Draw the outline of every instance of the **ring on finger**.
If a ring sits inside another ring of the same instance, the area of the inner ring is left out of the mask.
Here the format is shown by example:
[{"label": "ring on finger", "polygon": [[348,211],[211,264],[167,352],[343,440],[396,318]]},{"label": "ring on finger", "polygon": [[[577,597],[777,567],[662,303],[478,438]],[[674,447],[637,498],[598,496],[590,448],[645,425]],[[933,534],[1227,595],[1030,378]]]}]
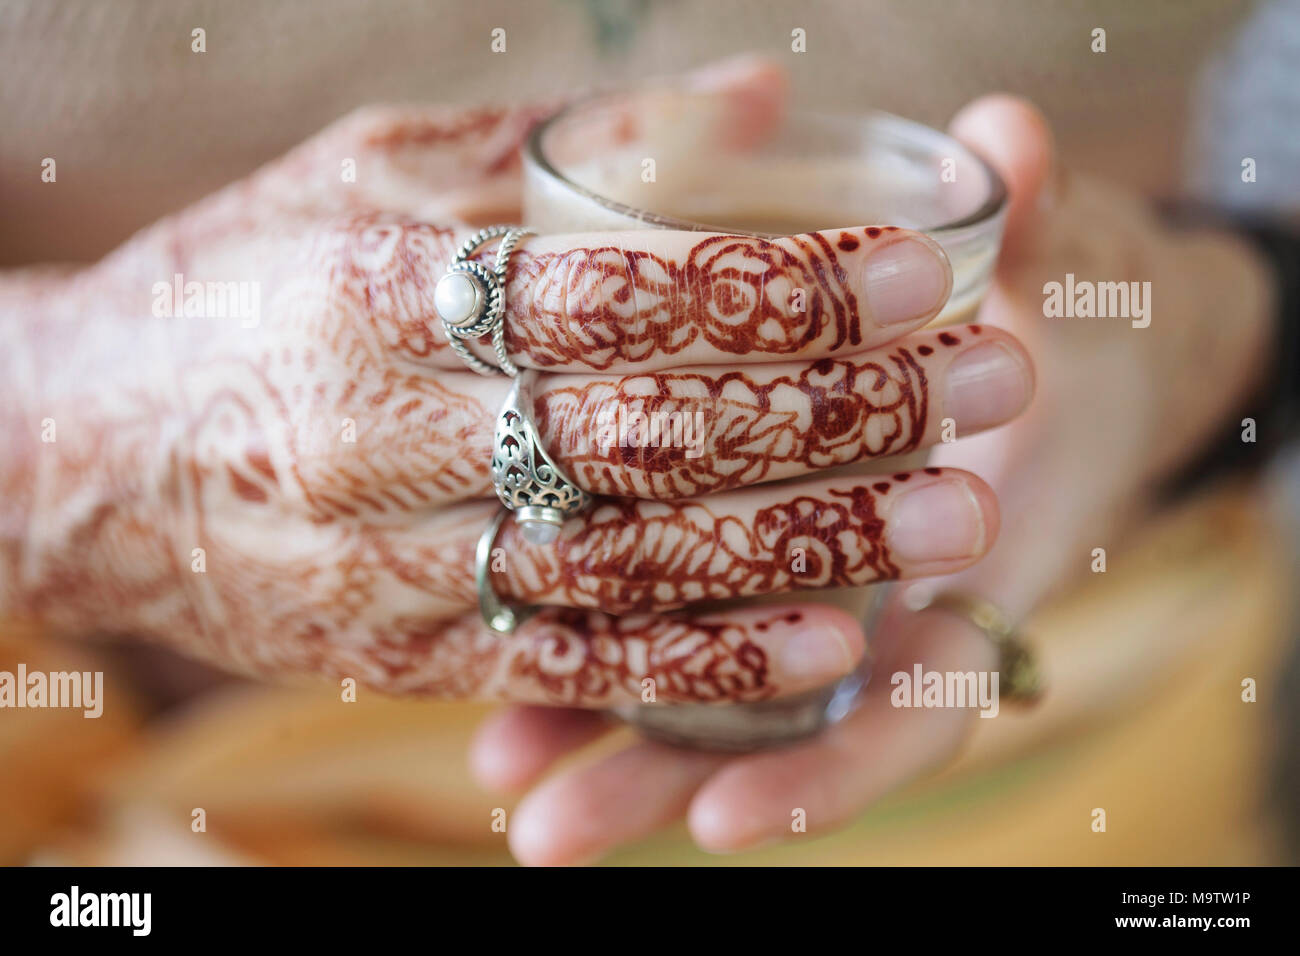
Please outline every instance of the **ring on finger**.
[{"label": "ring on finger", "polygon": [[[533,231],[517,226],[497,225],[484,228],[462,243],[446,272],[439,280],[434,290],[434,305],[453,350],[473,370],[485,375],[503,374],[515,376],[520,372],[506,352],[504,340],[505,296],[505,280],[509,259],[519,241]],[[470,258],[482,245],[497,237],[501,238],[493,270]],[[495,366],[475,356],[466,343],[490,335],[497,362]]]},{"label": "ring on finger", "polygon": [[480,612],[484,622],[492,632],[502,635],[510,635],[525,620],[536,611],[531,607],[518,607],[507,604],[498,598],[491,584],[491,558],[495,539],[503,522],[510,513],[508,508],[500,508],[480,537],[476,548],[475,563],[475,576]]},{"label": "ring on finger", "polygon": [[536,370],[525,370],[516,377],[498,417],[494,439],[491,469],[494,487],[502,503],[515,514],[523,535],[531,544],[546,545],[554,541],[564,520],[584,510],[592,501],[591,496],[566,475],[545,451],[531,415],[530,389],[537,377]]}]

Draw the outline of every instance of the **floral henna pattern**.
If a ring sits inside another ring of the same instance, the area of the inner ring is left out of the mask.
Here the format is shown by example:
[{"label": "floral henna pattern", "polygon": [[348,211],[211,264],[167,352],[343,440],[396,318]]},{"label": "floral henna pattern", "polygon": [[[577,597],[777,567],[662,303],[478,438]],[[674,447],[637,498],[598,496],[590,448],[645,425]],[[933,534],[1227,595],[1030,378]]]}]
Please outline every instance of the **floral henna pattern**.
[{"label": "floral henna pattern", "polygon": [[507,347],[541,369],[566,364],[602,370],[660,355],[676,355],[702,339],[720,351],[738,355],[753,353],[790,354],[823,339],[830,350],[861,345],[857,301],[832,245],[817,234],[777,240],[714,234],[696,244],[682,261],[615,246],[578,248],[556,253],[530,254],[521,251],[513,260],[507,295]]},{"label": "floral henna pattern", "polygon": [[[782,621],[742,624],[548,609],[506,641],[486,631],[472,605],[472,543],[482,522],[478,506],[443,507],[486,489],[486,447],[494,403],[481,380],[462,369],[435,368],[446,347],[432,309],[432,286],[466,224],[451,214],[436,228],[421,221],[426,210],[456,206],[478,187],[510,178],[510,143],[528,126],[525,118],[470,116],[453,128],[418,121],[361,136],[359,189],[350,192],[335,179],[348,137],[314,147],[148,230],[98,265],[45,281],[9,279],[0,290],[0,340],[7,344],[5,423],[20,435],[0,482],[7,500],[0,514],[0,606],[70,633],[112,630],[152,637],[231,669],[272,677],[303,673],[345,676],[390,691],[509,697],[594,706],[635,699],[646,676],[655,679],[661,700],[750,700],[776,693],[765,653]],[[661,349],[672,355],[701,339],[730,353],[789,351],[815,339],[852,347],[857,309],[834,251],[815,237],[773,241],[714,236],[702,240],[681,263],[607,250],[513,260],[547,281],[522,304],[564,318],[557,328],[535,333],[540,364],[590,359],[608,365]],[[889,575],[893,564],[871,529],[873,504],[828,497],[768,509],[753,528],[730,522],[710,531],[702,514],[679,518],[617,504],[566,554],[588,566],[556,581],[577,595],[604,593],[592,575],[623,573],[616,554],[637,533],[658,543],[647,567],[663,569],[656,595],[635,584],[612,588],[611,606],[676,605],[737,586],[741,593],[786,586],[784,556],[794,546],[808,550],[807,582]],[[187,283],[245,282],[259,290],[257,323],[151,310],[152,287],[181,273]],[[385,205],[441,163],[466,173],[421,197],[420,218]],[[483,160],[477,166],[461,156],[378,160],[425,138],[440,150],[457,143]],[[745,561],[733,576],[688,561],[691,549],[719,561],[732,554]],[[616,286],[609,310],[582,313],[593,282]],[[433,556],[411,554],[412,528],[428,527]],[[528,572],[535,583],[557,575],[550,555]],[[373,169],[400,170],[407,159],[419,175],[383,180]],[[808,455],[838,455],[828,437],[816,451],[805,437]],[[639,522],[618,531],[620,513]]]},{"label": "floral henna pattern", "polygon": [[652,679],[657,703],[762,701],[780,692],[771,679],[767,653],[757,640],[759,633],[778,627],[792,628],[801,619],[797,611],[742,625],[726,619],[694,619],[683,616],[617,617],[595,611],[547,608],[507,639],[487,633],[474,613],[448,623],[399,622],[361,656],[342,647],[317,669],[347,675],[364,675],[373,684],[403,693],[463,698],[500,698],[570,706],[600,707],[641,699],[645,679]]},{"label": "floral henna pattern", "polygon": [[770,681],[767,656],[748,627],[721,619],[713,621],[666,617],[652,619],[617,618],[601,613],[565,609],[549,614],[519,637],[528,649],[513,656],[511,677],[542,688],[548,701],[570,705],[616,703],[621,696],[639,700],[647,679],[653,680],[657,702],[737,702],[767,699],[777,691]]},{"label": "floral henna pattern", "polygon": [[752,519],[715,515],[707,506],[692,502],[607,501],[599,505],[574,532],[562,536],[552,551],[539,555],[511,543],[512,525],[498,539],[510,554],[529,553],[530,559],[510,561],[498,586],[516,602],[599,608],[613,614],[677,608],[698,601],[721,600],[805,589],[860,585],[901,575],[884,541],[884,521],[875,508],[880,493],[856,487],[822,496],[805,495],[758,510]]},{"label": "floral henna pattern", "polygon": [[865,362],[824,359],[810,365],[797,376],[783,376],[759,385],[749,371],[737,371],[716,375],[664,372],[551,390],[535,399],[535,417],[548,449],[580,486],[599,494],[662,499],[686,498],[765,481],[773,469],[789,463],[811,470],[913,451],[924,439],[929,411],[926,371],[907,347],[897,347],[882,359]]}]

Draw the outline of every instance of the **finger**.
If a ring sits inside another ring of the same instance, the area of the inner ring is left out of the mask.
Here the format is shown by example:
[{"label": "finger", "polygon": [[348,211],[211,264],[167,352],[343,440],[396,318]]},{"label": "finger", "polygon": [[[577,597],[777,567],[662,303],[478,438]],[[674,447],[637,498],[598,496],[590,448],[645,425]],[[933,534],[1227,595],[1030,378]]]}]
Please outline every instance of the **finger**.
[{"label": "finger", "polygon": [[725,755],[687,751],[645,741],[594,764],[558,775],[531,792],[516,808],[507,834],[511,851],[525,865],[576,865],[593,861],[617,846],[646,837],[682,817],[695,790],[729,758]]},{"label": "finger", "polygon": [[[507,281],[506,348],[516,364],[559,371],[645,371],[675,366],[817,358],[858,352],[880,346],[917,328],[938,313],[951,289],[951,272],[942,249],[923,235],[891,227],[835,230],[771,240],[715,234],[652,231],[526,238],[511,258]],[[466,367],[451,348],[433,302],[435,284],[452,258],[458,237],[451,230],[379,217],[345,222],[316,234],[312,264],[328,298],[319,307],[358,318],[393,358],[460,371]],[[482,359],[494,360],[490,343],[468,343]],[[490,243],[474,257],[491,266],[496,246]]]},{"label": "finger", "polygon": [[889,226],[832,230],[771,240],[722,234],[658,231],[550,236],[529,239],[524,253],[512,259],[507,289],[506,346],[516,363],[551,370],[645,371],[674,366],[821,357],[877,347],[918,327],[937,314],[951,291],[951,272],[942,249],[923,235]]},{"label": "finger", "polygon": [[952,134],[993,166],[1009,188],[1009,206],[999,266],[1013,265],[1023,253],[1033,248],[1047,213],[1061,189],[1063,171],[1057,162],[1055,143],[1048,123],[1041,113],[1027,100],[1005,94],[984,96],[964,107],[949,125]]},{"label": "finger", "polygon": [[[544,448],[579,486],[595,494],[670,500],[693,497],[806,474],[858,461],[904,453],[1001,424],[1018,414],[1033,392],[1032,360],[1014,338],[998,329],[968,326],[939,332],[920,332],[886,349],[811,363],[774,363],[737,371],[705,366],[632,376],[562,375],[541,377],[531,397]],[[319,510],[385,522],[418,509],[493,495],[488,465],[493,451],[493,421],[511,386],[506,378],[415,367],[375,377],[349,376],[345,395],[330,413],[305,418],[300,445],[319,450],[299,465]],[[338,442],[338,421],[355,422],[355,442]]]},{"label": "finger", "polygon": [[512,706],[488,718],[478,729],[470,745],[470,762],[473,774],[482,786],[496,790],[519,790],[531,785],[557,761],[608,732],[612,726],[604,714],[598,711],[538,706]]},{"label": "finger", "polygon": [[[942,307],[951,289],[951,271],[941,247],[923,235],[893,227],[855,227],[771,240],[722,234],[655,231],[529,237],[513,253],[507,274],[506,351],[517,365],[560,371],[644,371],[684,365],[774,361],[846,354],[882,345],[928,322]],[[376,317],[404,330],[398,342],[417,341],[420,356],[448,369],[465,367],[449,346],[432,301],[434,282],[450,259],[445,245],[411,243],[398,236],[388,242],[386,259],[372,258],[363,268],[345,263],[338,271],[356,274],[354,301],[373,309],[376,302],[356,293],[377,292],[381,308],[393,304],[395,314]],[[490,243],[473,258],[489,266],[494,264],[495,246]],[[489,343],[473,342],[470,347],[481,359],[494,360]]]},{"label": "finger", "polygon": [[752,147],[765,139],[768,133],[777,128],[786,111],[789,97],[789,79],[787,71],[778,59],[756,54],[742,54],[706,65],[686,75],[684,86],[697,97],[701,94],[715,94],[720,102],[716,117],[718,130],[715,134],[720,142],[734,149]]},{"label": "finger", "polygon": [[[681,499],[794,476],[872,458],[901,454],[1005,423],[1023,410],[1033,392],[1033,363],[1022,346],[1004,331],[973,325],[937,332],[919,332],[886,348],[817,362],[760,364],[738,370],[719,367],[684,368],[624,377],[581,375],[545,376],[534,395],[534,418],[548,453],[579,486],[595,494],[658,499]],[[474,452],[486,460],[491,449]]]},{"label": "finger", "polygon": [[891,705],[891,672],[911,673],[917,663],[927,672],[986,670],[996,667],[996,654],[990,642],[965,621],[943,613],[916,615],[905,639],[896,643],[894,653],[880,663],[861,708],[840,723],[808,742],[789,749],[736,758],[703,784],[690,803],[688,825],[699,846],[714,851],[738,851],[789,837],[792,809],[804,809],[810,834],[848,823],[873,801],[946,759],[960,744],[973,724],[974,712],[965,708],[897,708]]},{"label": "finger", "polygon": [[[549,608],[526,620],[509,636],[489,632],[476,610],[454,618],[432,621],[399,613],[365,640],[313,650],[320,670],[345,676],[370,675],[370,682],[390,693],[499,700],[569,707],[606,708],[628,704],[670,706],[677,703],[723,703],[766,700],[822,686],[852,671],[864,649],[861,627],[849,614],[824,605],[756,607],[695,614],[613,616],[599,612]],[[396,589],[390,589],[395,606],[403,601]]]},{"label": "finger", "polygon": [[[807,589],[866,585],[881,580],[951,573],[976,561],[996,539],[999,517],[995,494],[978,478],[961,470],[932,468],[889,476],[829,479],[725,493],[701,499],[671,502],[608,498],[565,524],[556,540],[543,546],[529,542],[511,520],[497,533],[490,567],[493,588],[501,599],[515,603],[601,609],[612,614],[667,610],[697,602],[735,599]],[[389,547],[414,569],[433,564],[445,572],[444,586],[472,604],[477,593],[470,577],[478,534],[488,519],[478,504],[449,509],[426,525],[387,531]]]},{"label": "finger", "polygon": [[282,202],[299,203],[302,211],[318,217],[360,212],[388,213],[431,221],[481,224],[517,215],[521,203],[520,150],[534,126],[561,105],[558,101],[532,103],[507,108],[430,105],[371,105],[348,114],[258,174],[252,184]]},{"label": "finger", "polygon": [[[563,171],[576,167],[591,168],[597,161],[605,171],[614,171],[624,159],[639,173],[646,145],[654,143],[657,159],[665,159],[665,153],[685,157],[750,150],[778,127],[785,113],[789,93],[787,72],[778,61],[764,56],[741,55],[712,63],[682,75],[655,79],[630,90],[577,100],[583,109],[579,120],[559,123],[546,132],[545,153],[551,164]],[[638,150],[634,157],[620,151]]]}]

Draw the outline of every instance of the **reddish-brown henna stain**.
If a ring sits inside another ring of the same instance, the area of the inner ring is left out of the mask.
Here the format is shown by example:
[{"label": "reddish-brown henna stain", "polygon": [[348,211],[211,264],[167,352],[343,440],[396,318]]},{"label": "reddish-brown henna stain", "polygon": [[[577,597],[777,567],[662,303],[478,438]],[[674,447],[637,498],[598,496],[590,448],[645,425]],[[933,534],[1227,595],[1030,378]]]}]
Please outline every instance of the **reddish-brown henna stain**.
[{"label": "reddish-brown henna stain", "polygon": [[638,650],[644,638],[645,625],[599,613],[566,608],[546,610],[540,622],[528,622],[518,635],[536,650],[515,657],[508,672],[511,679],[543,688],[552,703],[574,705],[642,694],[645,679],[653,679],[657,700],[667,702],[706,701],[758,701],[774,695],[766,652],[751,637],[750,628],[725,621],[695,619],[665,615],[654,622],[644,649]]},{"label": "reddish-brown henna stain", "polygon": [[892,476],[894,480],[901,482],[905,482],[910,479],[910,474],[905,472],[900,472],[902,473],[897,473]]},{"label": "reddish-brown henna stain", "polygon": [[888,492],[892,486],[887,482],[878,482],[873,484],[873,489],[882,494]]},{"label": "reddish-brown henna stain", "polygon": [[[546,609],[507,640],[487,632],[472,604],[472,551],[449,549],[436,536],[420,551],[399,514],[426,506],[428,513],[483,489],[486,459],[459,454],[491,429],[492,415],[473,397],[428,375],[427,357],[449,351],[429,310],[431,288],[466,224],[428,226],[369,206],[364,189],[309,191],[342,155],[455,146],[468,152],[445,187],[452,207],[466,182],[478,187],[517,163],[518,145],[533,118],[514,112],[343,126],[130,246],[101,272],[135,290],[136,276],[198,271],[209,248],[232,249],[232,240],[284,236],[285,247],[267,245],[265,278],[278,310],[266,318],[267,340],[241,335],[224,352],[209,341],[187,361],[168,355],[156,395],[139,386],[140,397],[177,410],[178,417],[109,422],[116,454],[81,448],[80,469],[64,465],[51,501],[85,501],[81,486],[93,479],[130,494],[65,523],[69,534],[27,558],[34,570],[28,608],[148,633],[225,664],[267,675],[307,672],[353,677],[393,692],[507,696],[540,687],[546,701],[581,706],[637,699],[648,675],[662,700],[760,700],[777,692],[755,632],[802,620],[797,613],[746,624],[678,616],[616,618],[596,610]],[[512,260],[525,280],[544,279],[531,296],[511,296],[513,349],[542,366],[571,362],[596,368],[682,351],[701,338],[728,354],[792,353],[814,341],[829,351],[861,344],[857,304],[836,253],[822,235],[775,242],[723,236],[704,240],[677,262],[606,247]],[[690,564],[614,591],[629,607],[659,599],[644,589],[662,583],[688,604],[695,584],[714,594],[856,582],[896,575],[870,491],[801,498],[765,510],[729,538],[674,526],[677,552],[742,544],[733,572]],[[833,464],[862,450],[851,406],[885,417],[891,453],[917,447],[927,422],[925,371],[902,348],[875,366],[825,365],[790,387],[806,390],[819,435],[799,435],[768,391],[757,387],[754,413],[776,423],[771,434],[797,437],[803,462]],[[565,586],[589,588],[588,571],[616,573],[631,559],[622,540],[644,543],[668,517],[638,513],[637,524],[589,528],[589,549]],[[609,307],[585,308],[597,284],[620,282]],[[170,456],[158,488],[148,485],[147,452]],[[112,282],[85,298],[115,321]],[[699,475],[688,464],[650,457],[651,472]],[[794,579],[786,558],[795,546],[808,550],[808,568]],[[723,454],[749,455],[743,430],[720,442]],[[207,574],[196,576],[187,562],[197,546],[207,548]],[[357,444],[339,442],[338,422],[357,418]],[[167,388],[184,378],[196,392],[181,403]],[[388,364],[392,356],[416,360],[421,373]],[[806,293],[803,312],[789,307],[793,288]],[[558,303],[560,322],[535,321]],[[255,543],[240,532],[253,525],[266,530]],[[592,462],[610,485],[611,461]],[[134,316],[138,305],[129,296],[119,313]],[[646,561],[671,564],[669,548]],[[234,405],[234,430],[219,420]],[[238,374],[185,374],[219,367]]]},{"label": "reddish-brown henna stain", "polygon": [[866,233],[869,238],[874,239],[878,238],[882,232],[881,228],[875,226],[866,228]]},{"label": "reddish-brown henna stain", "polygon": [[934,352],[933,348],[928,345],[920,345],[917,350],[920,355],[924,357],[929,356]]},{"label": "reddish-brown henna stain", "polygon": [[858,239],[849,234],[842,234],[837,244],[838,248],[846,252],[851,252],[859,248],[860,243]]},{"label": "reddish-brown henna stain", "polygon": [[[580,485],[599,494],[678,499],[764,481],[774,471],[794,473],[914,450],[924,440],[928,417],[928,379],[924,368],[904,346],[874,360],[820,359],[795,376],[783,376],[759,384],[750,371],[729,372],[714,376],[692,373],[654,373],[548,391],[536,400],[533,412],[549,451]],[[701,424],[704,431],[695,447],[651,433],[651,421]],[[622,435],[614,434],[618,424],[627,425]]]},{"label": "reddish-brown henna stain", "polygon": [[[781,620],[785,623],[791,625],[799,623],[803,618],[802,613],[796,611],[785,615]],[[767,621],[759,622],[754,625],[755,629],[761,632],[767,632],[771,626]]]},{"label": "reddish-brown henna stain", "polygon": [[[599,608],[613,614],[678,608],[697,601],[733,599],[803,589],[858,585],[899,576],[885,542],[883,518],[876,513],[876,495],[866,488],[855,487],[819,495],[803,495],[759,510],[750,518],[715,514],[702,502],[657,503],[630,499],[611,499],[600,503],[579,529],[562,537],[543,561],[524,569],[507,568],[503,589],[520,602]],[[796,571],[788,559],[798,548],[804,560]]]},{"label": "reddish-brown henna stain", "polygon": [[960,339],[948,332],[942,332],[939,336],[939,340],[943,345],[951,347],[956,346],[960,344]]},{"label": "reddish-brown henna stain", "polygon": [[982,330],[982,326],[975,324],[971,324],[966,326],[967,330],[972,334],[976,335],[981,334]]},{"label": "reddish-brown henna stain", "polygon": [[570,249],[564,252],[531,254],[521,248],[511,260],[507,348],[541,368],[565,364],[597,369],[679,353],[702,339],[717,350],[731,354],[792,354],[817,342],[826,352],[862,344],[858,305],[848,277],[826,236],[817,233],[775,240],[719,234],[700,241],[680,260],[614,246]]},{"label": "reddish-brown henna stain", "polygon": [[942,469],[935,467],[925,467],[924,472],[929,475],[936,476],[942,474]]}]

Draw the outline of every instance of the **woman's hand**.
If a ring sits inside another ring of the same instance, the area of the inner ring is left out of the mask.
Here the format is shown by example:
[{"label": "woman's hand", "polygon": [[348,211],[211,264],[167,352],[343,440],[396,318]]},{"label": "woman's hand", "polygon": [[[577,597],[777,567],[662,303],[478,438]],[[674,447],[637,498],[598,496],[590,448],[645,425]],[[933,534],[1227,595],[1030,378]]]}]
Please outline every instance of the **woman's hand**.
[{"label": "woman's hand", "polygon": [[[486,630],[477,611],[473,551],[497,507],[488,471],[494,421],[510,382],[469,372],[448,347],[432,305],[432,288],[464,236],[486,221],[518,219],[518,145],[540,111],[375,110],[345,120],[273,165],[136,237],[97,266],[74,273],[10,276],[0,299],[12,386],[1,406],[16,446],[4,466],[2,604],[64,630],[142,633],[228,667],[279,678],[295,674],[346,676],[388,691],[600,707],[639,699],[644,678],[655,678],[660,700],[757,700],[821,685],[852,669],[864,646],[856,621],[831,607],[793,602],[721,613],[691,609],[694,603],[953,571],[979,558],[997,534],[997,504],[983,481],[954,469],[890,480],[818,476],[823,468],[930,445],[945,415],[997,425],[1029,398],[1028,360],[1011,335],[987,329],[978,341],[1002,343],[1001,369],[980,364],[982,389],[954,371],[978,346],[948,347],[920,328],[941,308],[951,284],[947,262],[932,241],[900,229],[849,228],[773,241],[665,232],[530,237],[516,251],[508,277],[507,347],[518,365],[545,370],[533,399],[536,419],[558,464],[601,499],[546,548],[527,543],[510,522],[500,532],[493,585],[504,600],[548,606],[506,639]],[[703,428],[684,446],[645,447],[609,439],[601,419],[631,411],[675,413]],[[698,79],[733,98],[739,133],[772,105],[770,69],[742,64]]]},{"label": "woman's hand", "polygon": [[[1093,547],[1111,548],[1150,504],[1153,485],[1197,450],[1246,395],[1262,369],[1270,315],[1267,277],[1242,244],[1219,234],[1174,234],[1135,199],[1094,182],[1062,177],[1045,123],[1033,108],[1007,97],[991,97],[969,106],[954,122],[954,133],[997,165],[1013,194],[999,277],[981,313],[980,321],[1012,332],[1029,347],[1038,371],[1039,391],[1027,414],[996,433],[938,448],[937,462],[969,468],[989,479],[1003,503],[1003,533],[988,557],[963,574],[924,586],[966,588],[996,601],[1017,618],[1090,565]],[[788,838],[792,808],[803,808],[812,834],[851,820],[876,798],[950,756],[970,729],[975,711],[963,709],[896,709],[890,705],[890,674],[922,665],[927,672],[997,669],[993,647],[972,625],[948,612],[913,613],[894,607],[874,640],[877,677],[859,711],[818,737],[794,748],[740,757],[683,752],[649,742],[555,775],[525,797],[512,816],[509,842],[525,863],[564,863],[593,859],[683,815],[701,847],[730,852]],[[477,739],[473,762],[482,781],[495,787],[532,786],[551,764],[604,729],[590,715],[518,707],[488,722]],[[1079,280],[1151,282],[1146,317],[1048,318],[1044,310],[1047,282],[1065,283],[1068,272]],[[959,437],[973,430],[955,414]]]}]

